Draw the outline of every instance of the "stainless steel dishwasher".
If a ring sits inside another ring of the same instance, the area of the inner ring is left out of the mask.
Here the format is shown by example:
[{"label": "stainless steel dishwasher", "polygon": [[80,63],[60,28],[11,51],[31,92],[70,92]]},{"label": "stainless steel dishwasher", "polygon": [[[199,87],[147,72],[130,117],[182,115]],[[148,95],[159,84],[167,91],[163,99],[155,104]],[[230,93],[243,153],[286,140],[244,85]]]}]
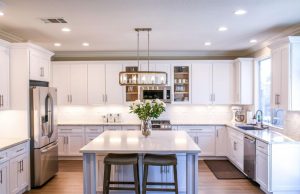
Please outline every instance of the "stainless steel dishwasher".
[{"label": "stainless steel dishwasher", "polygon": [[256,139],[250,136],[245,135],[244,138],[244,172],[250,179],[255,180],[256,170]]}]

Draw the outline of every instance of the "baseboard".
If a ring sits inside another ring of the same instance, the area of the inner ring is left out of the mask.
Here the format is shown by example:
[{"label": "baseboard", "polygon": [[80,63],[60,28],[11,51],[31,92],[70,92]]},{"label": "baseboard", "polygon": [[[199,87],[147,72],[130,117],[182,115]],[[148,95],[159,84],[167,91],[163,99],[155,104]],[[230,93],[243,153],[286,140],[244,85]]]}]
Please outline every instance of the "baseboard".
[{"label": "baseboard", "polygon": [[227,160],[229,159],[225,156],[201,156],[197,159],[200,160]]},{"label": "baseboard", "polygon": [[60,156],[59,155],[58,160],[83,160],[83,157],[81,156]]}]

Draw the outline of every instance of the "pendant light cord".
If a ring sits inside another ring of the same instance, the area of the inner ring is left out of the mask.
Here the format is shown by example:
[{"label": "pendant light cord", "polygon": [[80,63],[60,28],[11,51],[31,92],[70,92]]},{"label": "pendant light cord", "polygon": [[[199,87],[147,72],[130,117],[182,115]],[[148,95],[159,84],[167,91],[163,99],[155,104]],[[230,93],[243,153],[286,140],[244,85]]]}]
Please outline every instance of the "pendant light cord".
[{"label": "pendant light cord", "polygon": [[149,49],[150,45],[149,47],[150,42],[149,39],[150,39],[149,35],[150,37],[149,33],[149,29],[148,32],[148,73],[150,70],[149,65],[150,67],[149,62],[150,64],[149,60],[150,61]]},{"label": "pendant light cord", "polygon": [[137,30],[137,57],[138,65],[138,69],[140,69],[140,62],[139,49],[139,30]]}]

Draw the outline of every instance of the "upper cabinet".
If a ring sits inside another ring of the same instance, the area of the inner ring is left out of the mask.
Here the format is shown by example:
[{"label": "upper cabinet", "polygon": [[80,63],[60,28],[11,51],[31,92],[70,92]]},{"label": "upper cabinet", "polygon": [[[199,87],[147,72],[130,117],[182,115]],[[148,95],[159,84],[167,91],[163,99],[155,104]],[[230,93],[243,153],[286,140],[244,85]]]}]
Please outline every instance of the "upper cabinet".
[{"label": "upper cabinet", "polygon": [[193,104],[205,104],[203,105],[209,104],[224,105],[233,104],[233,93],[234,83],[233,85],[234,77],[233,65],[232,61],[200,61],[193,63],[192,69],[192,100]]},{"label": "upper cabinet", "polygon": [[105,83],[106,81],[105,64],[103,63],[98,63],[96,64],[88,64],[88,78],[87,76],[88,82],[88,104],[105,104],[105,97],[106,91],[105,93],[106,87]]},{"label": "upper cabinet", "polygon": [[30,49],[29,59],[30,63],[30,80],[45,81],[49,81],[50,79],[50,68],[51,58],[52,54],[47,53],[39,51],[40,50]]},{"label": "upper cabinet", "polygon": [[286,37],[286,38],[279,40],[275,42],[270,46],[271,50],[272,66],[272,86],[271,99],[272,107],[290,111],[300,111],[300,89],[300,53],[300,37]]},{"label": "upper cabinet", "polygon": [[57,103],[60,105],[83,105],[87,104],[87,65],[85,64],[60,63],[59,63],[53,63],[52,71],[53,71],[52,83],[53,87],[56,87],[58,92],[57,93]]},{"label": "upper cabinet", "polygon": [[254,81],[254,63],[253,58],[239,58],[234,61],[234,104],[246,105],[250,105],[253,104],[253,93],[254,87],[253,89]]},{"label": "upper cabinet", "polygon": [[173,95],[173,102],[176,103],[180,103],[187,104],[191,103],[191,86],[190,82],[191,74],[191,66],[190,64],[180,65],[173,65],[172,68],[172,76],[173,90],[174,94]]},{"label": "upper cabinet", "polygon": [[5,110],[9,108],[10,96],[9,87],[10,89],[10,80],[9,73],[10,75],[9,60],[9,56],[10,58],[9,51],[9,43],[4,41],[1,41],[0,44],[0,110]]},{"label": "upper cabinet", "polygon": [[123,88],[119,83],[119,72],[123,71],[122,70],[122,64],[117,62],[109,62],[111,63],[106,63],[106,103],[111,104],[122,104],[123,102]]}]

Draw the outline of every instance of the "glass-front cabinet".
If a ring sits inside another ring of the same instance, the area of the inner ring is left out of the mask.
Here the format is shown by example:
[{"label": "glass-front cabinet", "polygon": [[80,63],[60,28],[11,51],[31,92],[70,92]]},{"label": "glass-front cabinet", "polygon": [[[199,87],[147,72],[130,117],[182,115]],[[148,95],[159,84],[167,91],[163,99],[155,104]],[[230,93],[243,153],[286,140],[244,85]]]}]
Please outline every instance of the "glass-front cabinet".
[{"label": "glass-front cabinet", "polygon": [[[125,98],[126,102],[131,102],[137,100],[139,96],[138,93],[138,86],[126,86],[125,89],[126,89],[125,94],[126,94]],[[126,72],[136,72],[138,71],[138,67],[136,66],[126,66],[125,69]],[[128,76],[128,81],[131,83],[137,82],[135,81],[138,79],[137,74],[132,74],[132,76],[131,74],[129,78]]]},{"label": "glass-front cabinet", "polygon": [[173,89],[174,95],[173,99],[174,103],[190,103],[191,101],[191,97],[190,93],[191,89],[190,81],[191,65],[173,65],[172,71],[173,75],[173,81],[172,79],[173,85]]}]

